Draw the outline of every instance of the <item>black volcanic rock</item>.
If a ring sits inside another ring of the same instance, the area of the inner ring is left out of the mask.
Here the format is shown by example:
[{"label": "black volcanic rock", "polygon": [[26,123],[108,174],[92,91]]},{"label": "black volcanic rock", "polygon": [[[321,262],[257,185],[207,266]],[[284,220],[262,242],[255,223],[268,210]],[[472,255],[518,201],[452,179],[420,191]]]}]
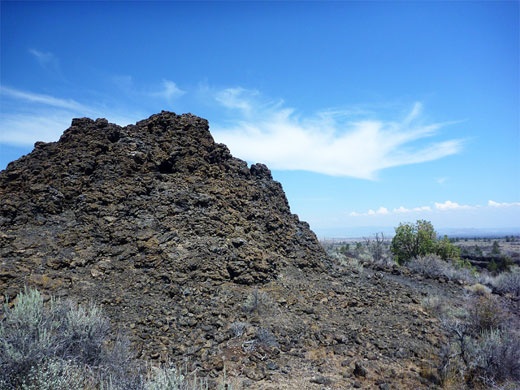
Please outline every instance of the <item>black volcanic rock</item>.
[{"label": "black volcanic rock", "polygon": [[121,127],[101,119],[75,118],[58,142],[48,143],[37,142],[33,152],[10,164],[0,175],[0,294],[13,298],[26,284],[36,286],[45,293],[72,297],[77,300],[91,299],[113,308],[108,310],[117,323],[137,323],[136,338],[150,333],[150,324],[138,322],[151,316],[155,319],[161,311],[169,311],[174,318],[173,301],[183,301],[188,289],[206,286],[207,292],[201,300],[209,300],[213,287],[225,283],[248,285],[263,284],[276,278],[285,268],[321,271],[326,255],[308,225],[291,212],[281,185],[272,179],[269,169],[261,163],[247,167],[246,162],[233,158],[225,145],[215,143],[208,129],[208,121],[189,114],[179,116],[169,112],[162,112],[134,125]]},{"label": "black volcanic rock", "polygon": [[[0,173],[0,305],[6,296],[11,304],[25,285],[38,288],[45,296],[52,295],[82,303],[92,301],[102,306],[114,326],[130,337],[138,358],[152,359],[154,363],[169,361],[208,379],[213,389],[217,378],[226,375],[251,390],[315,389],[325,385],[335,389],[376,388],[388,384],[397,389],[435,389],[440,387],[420,376],[423,367],[429,367],[437,359],[444,337],[439,324],[424,311],[417,298],[435,291],[448,291],[458,305],[461,287],[449,284],[431,285],[436,281],[414,281],[392,273],[395,268],[373,270],[336,262],[328,257],[307,225],[291,213],[281,185],[272,180],[270,171],[262,164],[251,165],[232,157],[225,145],[214,143],[205,120],[188,114],[179,116],[164,111],[134,125],[120,127],[103,120],[75,119],[57,143],[36,143],[34,151],[12,163]],[[358,361],[365,375],[355,366]],[[0,322],[4,306],[0,306]]]}]

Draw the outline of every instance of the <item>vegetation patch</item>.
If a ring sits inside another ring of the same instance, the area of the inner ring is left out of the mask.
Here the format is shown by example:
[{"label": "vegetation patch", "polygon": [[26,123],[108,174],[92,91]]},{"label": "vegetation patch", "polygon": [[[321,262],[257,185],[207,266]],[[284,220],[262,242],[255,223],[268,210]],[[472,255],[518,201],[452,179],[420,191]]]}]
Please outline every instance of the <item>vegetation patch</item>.
[{"label": "vegetation patch", "polygon": [[[14,304],[5,303],[0,318],[0,390],[85,390],[89,389],[108,390],[199,390],[208,389],[207,379],[184,373],[174,366],[166,364],[158,367],[133,359],[127,339],[121,336],[113,338],[110,324],[97,305],[80,306],[68,301],[50,299],[47,305],[38,290],[27,289],[19,294]],[[222,389],[233,389],[224,383]]]}]

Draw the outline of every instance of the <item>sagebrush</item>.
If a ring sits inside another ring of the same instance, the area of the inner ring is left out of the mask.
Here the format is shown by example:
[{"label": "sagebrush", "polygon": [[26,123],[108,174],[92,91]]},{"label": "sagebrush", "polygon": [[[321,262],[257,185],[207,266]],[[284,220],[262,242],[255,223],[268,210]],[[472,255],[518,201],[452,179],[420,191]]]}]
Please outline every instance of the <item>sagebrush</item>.
[{"label": "sagebrush", "polygon": [[[157,367],[133,359],[128,340],[124,337],[114,333],[109,322],[97,305],[78,305],[71,302],[52,299],[46,304],[38,290],[26,288],[17,298],[14,304],[5,303],[0,316],[0,390],[88,390],[92,389],[107,390],[208,390],[208,383],[204,378],[200,379],[182,372],[171,364]],[[232,389],[229,385],[224,383],[225,388]]]}]

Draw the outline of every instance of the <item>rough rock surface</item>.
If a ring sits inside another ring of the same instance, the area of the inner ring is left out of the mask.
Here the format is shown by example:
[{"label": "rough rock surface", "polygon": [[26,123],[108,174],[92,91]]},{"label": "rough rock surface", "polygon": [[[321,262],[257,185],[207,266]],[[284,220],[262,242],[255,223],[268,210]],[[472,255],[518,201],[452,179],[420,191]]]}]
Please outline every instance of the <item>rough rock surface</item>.
[{"label": "rough rock surface", "polygon": [[[232,157],[225,145],[215,143],[209,132],[207,121],[191,115],[178,116],[172,113],[162,112],[132,126],[122,128],[105,120],[75,119],[57,143],[37,143],[33,152],[8,166],[0,176],[0,226],[2,230],[2,253],[4,273],[16,262],[31,263],[33,269],[70,270],[71,278],[78,271],[88,269],[95,279],[102,268],[122,268],[112,276],[131,282],[142,273],[156,278],[159,283],[170,285],[179,277],[200,280],[227,280],[243,284],[261,283],[275,278],[281,268],[288,264],[303,268],[319,268],[325,255],[309,226],[290,213],[288,203],[280,184],[273,181],[269,169],[260,163],[249,167],[245,162]],[[4,274],[1,279],[11,278]]]},{"label": "rough rock surface", "polygon": [[45,294],[100,303],[116,325],[131,337],[140,357],[162,361],[183,362],[214,379],[221,375],[225,365],[228,376],[237,378],[240,387],[255,389],[387,388],[404,389],[436,388],[418,374],[423,364],[430,364],[438,348],[441,334],[436,323],[421,308],[414,289],[380,273],[359,275],[339,270],[327,256],[308,226],[291,213],[283,190],[263,164],[251,165],[232,157],[226,146],[214,143],[205,120],[189,114],[180,116],[164,111],[134,125],[120,127],[103,120],[75,119],[57,143],[37,143],[33,152],[12,163],[0,175],[0,295],[14,299],[24,285],[35,286]]}]

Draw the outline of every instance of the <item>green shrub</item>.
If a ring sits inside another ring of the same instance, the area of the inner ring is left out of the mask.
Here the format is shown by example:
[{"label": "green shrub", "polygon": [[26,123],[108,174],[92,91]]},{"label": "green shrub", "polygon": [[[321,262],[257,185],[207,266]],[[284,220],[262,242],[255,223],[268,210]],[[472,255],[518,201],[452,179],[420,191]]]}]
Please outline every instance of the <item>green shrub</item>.
[{"label": "green shrub", "polygon": [[492,283],[497,291],[501,293],[508,293],[512,294],[516,296],[520,296],[520,270],[518,267],[514,267],[510,272],[503,273],[499,275],[494,279]]},{"label": "green shrub", "polygon": [[495,240],[493,243],[491,254],[494,255],[499,255],[501,252],[500,247],[498,241]]},{"label": "green shrub", "polygon": [[339,248],[339,252],[344,255],[347,256],[350,254],[350,244],[347,243]]},{"label": "green shrub", "polygon": [[474,267],[462,260],[456,260],[455,262],[442,260],[437,254],[429,254],[428,255],[420,256],[409,261],[406,266],[413,271],[433,278],[441,276],[451,280],[461,280],[472,285],[476,280],[476,272]]},{"label": "green shrub", "polygon": [[482,382],[486,385],[512,380],[516,381],[520,380],[520,339],[517,334],[509,331],[495,330],[483,333],[479,339],[473,339],[468,348],[468,360],[470,368],[470,376],[473,381]]},{"label": "green shrub", "polygon": [[515,323],[510,320],[510,316],[506,310],[502,308],[498,299],[488,294],[470,298],[459,308],[455,310],[443,310],[440,315],[442,323],[449,335],[448,342],[442,346],[438,373],[445,387],[453,383],[458,377],[460,381],[457,385],[457,389],[469,388],[474,389],[487,388],[492,389],[506,388],[507,384],[520,379],[520,338],[518,332],[514,329]]},{"label": "green shrub", "polygon": [[174,367],[161,367],[163,368],[154,369],[145,384],[144,390],[180,390],[184,388],[186,381],[186,377],[178,370]]},{"label": "green shrub", "polygon": [[481,248],[477,245],[475,245],[473,249],[474,254],[477,256],[483,256],[483,252]]},{"label": "green shrub", "polygon": [[465,288],[473,294],[477,296],[488,297],[491,293],[491,289],[479,283],[475,284]]},{"label": "green shrub", "polygon": [[395,235],[392,240],[391,245],[391,250],[399,264],[402,264],[407,262],[413,258],[435,252],[435,244],[436,234],[431,223],[429,221],[419,220],[415,224],[407,223],[401,223],[395,230]]},{"label": "green shrub", "polygon": [[487,270],[492,273],[495,274],[498,272],[498,265],[496,263],[494,259],[492,259],[487,265]]},{"label": "green shrub", "polygon": [[446,270],[447,266],[446,262],[442,261],[438,255],[432,254],[421,256],[415,258],[408,262],[407,267],[416,272],[430,277],[446,276]]},{"label": "green shrub", "polygon": [[0,368],[5,374],[12,386],[19,385],[30,374],[46,375],[55,372],[60,362],[73,362],[77,365],[111,367],[113,372],[116,368],[124,372],[131,357],[122,338],[116,340],[112,349],[106,348],[111,334],[109,322],[102,314],[100,309],[94,305],[80,306],[68,301],[62,301],[51,299],[48,305],[44,306],[43,298],[37,290],[26,288],[24,292],[20,293],[13,307],[9,308],[7,302],[4,306],[3,320],[0,324]]},{"label": "green shrub", "polygon": [[485,295],[472,298],[468,304],[468,315],[467,320],[473,332],[474,337],[482,333],[504,328],[507,322],[508,316],[498,300],[494,296]]},{"label": "green shrub", "polygon": [[477,277],[479,274],[476,267],[472,265],[470,261],[466,259],[459,259],[457,258],[452,260],[451,261],[456,270],[460,272],[461,270],[462,272],[471,274],[473,277]]},{"label": "green shrub", "polygon": [[460,255],[460,249],[454,246],[445,235],[443,239],[438,240],[432,224],[428,221],[422,220],[418,220],[415,224],[407,223],[402,223],[395,229],[396,233],[392,240],[391,246],[391,250],[397,263],[401,265],[419,256],[423,256],[429,254],[436,254],[444,260],[453,259],[459,259]]},{"label": "green shrub", "polygon": [[460,249],[453,245],[446,235],[445,235],[443,239],[436,242],[435,247],[435,253],[440,256],[443,260],[454,259],[460,259]]},{"label": "green shrub", "polygon": [[501,255],[495,258],[494,258],[488,263],[487,268],[488,271],[496,275],[502,272],[509,272],[510,270],[515,264],[509,256],[505,255]]},{"label": "green shrub", "polygon": [[[131,358],[128,340],[118,335],[115,340],[111,340],[110,324],[99,308],[94,305],[83,306],[52,299],[46,306],[38,290],[27,289],[20,293],[12,307],[6,302],[0,315],[0,390],[88,390],[92,389],[107,390],[208,390],[207,380],[186,375],[170,365],[157,368],[145,367]],[[269,341],[269,334],[257,336],[265,342]],[[224,383],[219,389],[233,389],[228,384]]]},{"label": "green shrub", "polygon": [[508,272],[510,269],[514,264],[514,263],[510,257],[506,255],[501,255],[498,260],[497,265],[497,272]]}]

